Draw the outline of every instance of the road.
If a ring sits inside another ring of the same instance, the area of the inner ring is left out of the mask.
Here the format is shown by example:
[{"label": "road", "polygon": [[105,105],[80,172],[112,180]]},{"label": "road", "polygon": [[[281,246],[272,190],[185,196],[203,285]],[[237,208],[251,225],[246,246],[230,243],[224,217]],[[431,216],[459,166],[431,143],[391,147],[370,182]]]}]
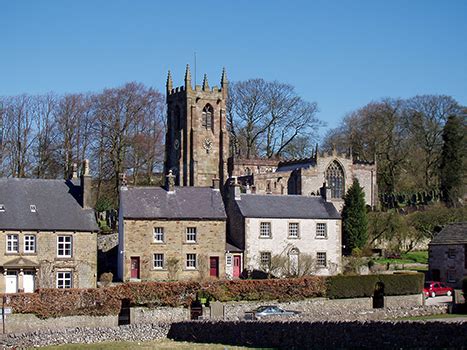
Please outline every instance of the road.
[{"label": "road", "polygon": [[425,300],[425,304],[429,306],[432,305],[439,305],[447,303],[452,302],[452,296],[439,296],[432,298],[433,297],[429,297],[429,298]]}]

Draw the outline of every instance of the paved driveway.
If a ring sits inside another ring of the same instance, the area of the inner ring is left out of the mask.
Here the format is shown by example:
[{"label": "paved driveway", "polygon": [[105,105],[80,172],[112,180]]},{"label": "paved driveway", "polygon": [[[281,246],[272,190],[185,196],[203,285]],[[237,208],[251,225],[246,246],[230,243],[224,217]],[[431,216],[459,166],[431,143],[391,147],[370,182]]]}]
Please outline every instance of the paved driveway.
[{"label": "paved driveway", "polygon": [[431,297],[425,299],[425,304],[429,306],[432,305],[440,305],[452,302],[452,296],[438,296],[433,298]]}]

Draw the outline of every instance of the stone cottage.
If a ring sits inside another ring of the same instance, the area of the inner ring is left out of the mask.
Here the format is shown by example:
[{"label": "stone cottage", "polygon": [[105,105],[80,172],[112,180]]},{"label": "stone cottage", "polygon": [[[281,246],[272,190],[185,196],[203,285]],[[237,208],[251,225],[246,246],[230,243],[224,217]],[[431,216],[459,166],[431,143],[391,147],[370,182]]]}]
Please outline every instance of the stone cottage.
[{"label": "stone cottage", "polygon": [[31,292],[38,288],[96,288],[97,258],[97,237],[98,227],[90,204],[91,196],[91,178],[86,161],[80,182],[75,173],[71,180],[53,180],[6,178],[0,179],[0,269],[2,273],[0,277],[0,290],[6,293]]},{"label": "stone cottage", "polygon": [[463,278],[467,278],[467,222],[461,222],[447,225],[435,236],[429,244],[429,269],[432,280],[444,282],[455,288],[461,288]]},{"label": "stone cottage", "polygon": [[228,198],[227,209],[229,219],[229,239],[237,247],[243,250],[244,260],[242,264],[244,269],[251,272],[257,270],[269,273],[278,276],[294,276],[306,274],[330,275],[339,273],[342,269],[341,256],[342,245],[341,228],[341,217],[333,204],[319,196],[275,195],[247,194],[241,193],[239,184],[234,184]]},{"label": "stone cottage", "polygon": [[119,249],[118,266],[119,278],[124,281],[177,280],[212,278],[225,278],[226,221],[226,215],[219,186],[219,180],[214,180],[213,187],[174,187],[175,177],[171,172],[168,176],[168,184],[166,188],[152,187],[122,187],[120,195],[119,222]]}]

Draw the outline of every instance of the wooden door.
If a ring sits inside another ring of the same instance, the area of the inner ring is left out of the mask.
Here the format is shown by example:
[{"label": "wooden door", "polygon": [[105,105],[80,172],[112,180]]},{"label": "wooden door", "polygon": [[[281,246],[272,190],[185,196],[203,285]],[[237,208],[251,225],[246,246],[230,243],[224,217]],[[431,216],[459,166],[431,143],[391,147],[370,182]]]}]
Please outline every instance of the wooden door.
[{"label": "wooden door", "polygon": [[219,258],[217,257],[210,257],[210,276],[215,277],[219,277]]},{"label": "wooden door", "polygon": [[16,272],[8,272],[6,276],[5,274],[5,293],[17,293],[18,289],[18,280]]},{"label": "wooden door", "polygon": [[240,277],[241,269],[241,256],[239,255],[234,255],[234,261],[233,272],[233,276],[234,278],[238,278]]},{"label": "wooden door", "polygon": [[23,289],[25,293],[33,293],[34,291],[34,272],[30,271],[25,271],[23,277]]},{"label": "wooden door", "polygon": [[138,257],[131,257],[131,278],[138,279],[140,278],[140,258]]}]

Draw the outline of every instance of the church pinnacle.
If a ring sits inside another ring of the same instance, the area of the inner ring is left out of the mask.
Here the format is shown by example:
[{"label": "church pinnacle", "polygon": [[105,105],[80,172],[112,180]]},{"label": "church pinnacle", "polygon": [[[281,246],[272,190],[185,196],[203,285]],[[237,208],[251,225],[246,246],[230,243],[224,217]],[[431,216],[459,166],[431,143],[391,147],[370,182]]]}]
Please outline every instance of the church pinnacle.
[{"label": "church pinnacle", "polygon": [[190,89],[191,91],[191,76],[190,67],[188,63],[186,67],[185,78],[185,86],[186,90]]},{"label": "church pinnacle", "polygon": [[224,87],[228,82],[226,72],[225,66],[222,71],[221,82],[221,87]]},{"label": "church pinnacle", "polygon": [[169,69],[167,78],[166,87],[167,91],[170,92],[173,88],[173,83],[171,73]]},{"label": "church pinnacle", "polygon": [[209,89],[209,85],[208,81],[207,74],[204,74],[204,77],[202,87],[203,91],[208,91]]}]

